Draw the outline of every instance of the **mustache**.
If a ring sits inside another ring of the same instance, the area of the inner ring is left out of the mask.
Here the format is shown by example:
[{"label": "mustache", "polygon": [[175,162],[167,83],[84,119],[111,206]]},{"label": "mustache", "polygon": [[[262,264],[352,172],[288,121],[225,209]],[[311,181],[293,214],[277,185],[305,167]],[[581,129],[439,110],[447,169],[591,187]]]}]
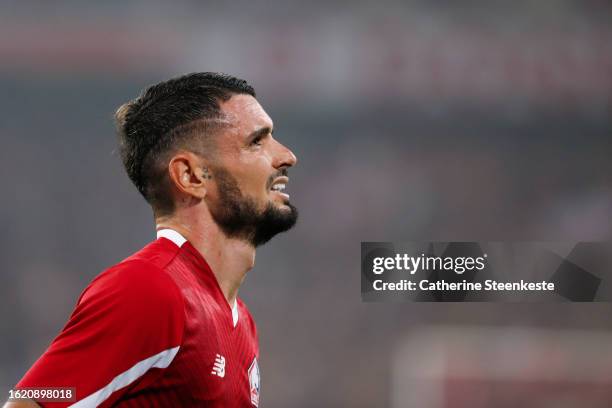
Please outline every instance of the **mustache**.
[{"label": "mustache", "polygon": [[269,189],[276,178],[281,177],[283,176],[288,177],[288,169],[286,168],[282,168],[272,175],[269,178],[267,182],[267,188]]}]

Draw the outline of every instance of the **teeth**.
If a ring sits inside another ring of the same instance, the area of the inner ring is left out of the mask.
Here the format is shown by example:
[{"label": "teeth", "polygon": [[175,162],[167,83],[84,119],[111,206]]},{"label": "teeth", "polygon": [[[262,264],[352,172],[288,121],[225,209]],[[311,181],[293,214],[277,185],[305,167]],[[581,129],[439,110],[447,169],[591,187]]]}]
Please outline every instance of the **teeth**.
[{"label": "teeth", "polygon": [[273,186],[272,185],[272,190],[277,191],[281,191],[285,189],[286,185],[280,183]]}]

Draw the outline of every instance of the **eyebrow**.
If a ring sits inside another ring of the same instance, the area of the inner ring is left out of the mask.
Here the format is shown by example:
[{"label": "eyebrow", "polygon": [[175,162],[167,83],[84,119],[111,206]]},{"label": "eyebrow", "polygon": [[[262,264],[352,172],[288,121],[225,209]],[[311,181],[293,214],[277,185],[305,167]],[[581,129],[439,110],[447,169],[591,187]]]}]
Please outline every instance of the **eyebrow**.
[{"label": "eyebrow", "polygon": [[270,133],[271,134],[273,133],[273,129],[271,127],[265,126],[265,127],[258,129],[254,131],[247,137],[247,141],[251,141],[256,139],[260,137],[263,137]]}]

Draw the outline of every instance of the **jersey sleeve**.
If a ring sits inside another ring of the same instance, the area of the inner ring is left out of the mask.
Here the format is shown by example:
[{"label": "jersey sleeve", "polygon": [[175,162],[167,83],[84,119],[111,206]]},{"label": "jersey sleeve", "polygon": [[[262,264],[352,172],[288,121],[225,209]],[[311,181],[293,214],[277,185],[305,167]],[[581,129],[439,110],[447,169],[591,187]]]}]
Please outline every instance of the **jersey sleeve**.
[{"label": "jersey sleeve", "polygon": [[172,361],[178,352],[181,344],[184,324],[184,308],[182,295],[171,277],[155,266],[141,260],[131,260],[122,263],[104,272],[87,287],[81,296],[74,311],[64,329],[15,387],[75,387],[76,401],[65,403],[38,403],[45,407],[86,407],[109,406],[132,388],[144,386],[143,382],[153,382]]}]

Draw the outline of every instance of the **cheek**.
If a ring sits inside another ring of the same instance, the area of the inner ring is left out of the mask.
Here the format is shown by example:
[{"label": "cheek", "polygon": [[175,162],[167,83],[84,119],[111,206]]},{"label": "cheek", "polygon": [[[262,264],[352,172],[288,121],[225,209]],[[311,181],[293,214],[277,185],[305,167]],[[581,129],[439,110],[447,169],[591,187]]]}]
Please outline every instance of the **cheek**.
[{"label": "cheek", "polygon": [[272,173],[271,173],[266,165],[260,161],[255,161],[253,160],[248,163],[243,162],[239,164],[233,173],[238,181],[243,192],[253,195],[260,195],[266,192],[267,181]]},{"label": "cheek", "polygon": [[256,193],[260,193],[266,189],[266,184],[267,178],[264,174],[259,174],[252,172],[245,175],[245,182],[248,186],[248,189],[252,192]]},{"label": "cheek", "polygon": [[262,154],[256,157],[250,155],[242,158],[239,164],[240,168],[239,170],[244,180],[249,183],[253,188],[264,189],[269,178],[273,173],[273,169],[267,156]]}]

